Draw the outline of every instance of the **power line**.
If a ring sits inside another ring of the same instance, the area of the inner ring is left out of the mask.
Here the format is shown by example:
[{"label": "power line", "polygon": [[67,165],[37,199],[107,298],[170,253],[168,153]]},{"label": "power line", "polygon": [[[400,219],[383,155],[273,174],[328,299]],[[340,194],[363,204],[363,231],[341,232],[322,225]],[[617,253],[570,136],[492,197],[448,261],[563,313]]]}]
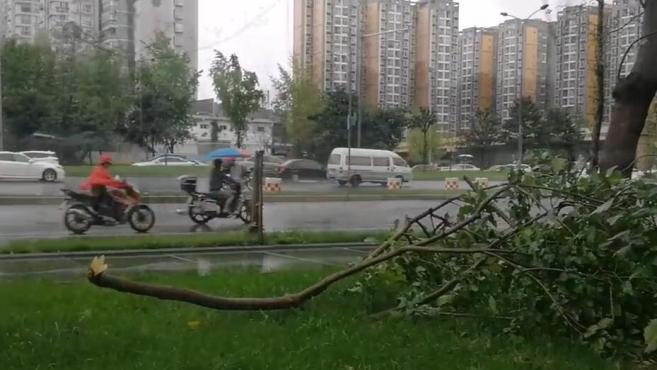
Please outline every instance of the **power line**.
[{"label": "power line", "polygon": [[239,36],[257,24],[258,20],[259,21],[276,7],[283,0],[276,0],[264,9],[253,18],[246,23],[236,31],[230,35],[224,38],[202,47],[197,48],[195,51],[200,51],[214,48],[216,46],[231,40]]}]

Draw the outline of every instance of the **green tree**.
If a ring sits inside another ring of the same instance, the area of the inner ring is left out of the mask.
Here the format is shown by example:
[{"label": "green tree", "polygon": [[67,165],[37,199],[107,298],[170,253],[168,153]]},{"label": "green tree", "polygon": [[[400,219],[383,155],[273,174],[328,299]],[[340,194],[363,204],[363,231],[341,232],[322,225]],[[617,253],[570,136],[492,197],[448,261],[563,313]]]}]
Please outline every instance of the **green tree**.
[{"label": "green tree", "polygon": [[[346,147],[348,143],[347,116],[348,116],[349,94],[341,88],[339,90],[327,92],[323,98],[323,109],[318,113],[307,118],[317,123],[311,141],[305,145],[307,152],[303,153],[306,156],[317,160],[323,163],[327,160],[333,148],[338,147]],[[355,100],[351,100],[354,107],[354,105]],[[351,99],[357,99],[353,95]]]},{"label": "green tree", "polygon": [[56,119],[57,111],[56,102],[57,92],[55,80],[57,59],[48,42],[38,42],[33,44],[19,43],[14,40],[8,40],[4,45],[1,52],[2,62],[2,86],[3,108],[6,130],[9,135],[18,140],[26,137],[37,131],[49,128]]},{"label": "green tree", "polygon": [[[273,87],[276,93],[272,103],[273,110],[282,118],[284,119],[291,109],[292,105],[292,94],[293,82],[292,75],[282,66],[279,64],[277,65],[278,71],[278,77],[271,77],[270,79]],[[293,67],[293,73],[296,71]],[[297,71],[298,74],[303,71]]]},{"label": "green tree", "polygon": [[133,96],[129,93],[132,88],[132,82],[128,75],[122,71],[122,62],[117,56],[107,51],[95,50],[87,54],[78,56],[74,59],[65,58],[59,62],[57,79],[60,92],[57,99],[59,116],[55,124],[49,131],[68,138],[75,138],[81,150],[81,157],[85,157],[90,151],[101,151],[108,145],[117,129],[125,122],[128,112],[132,108]]},{"label": "green tree", "polygon": [[568,111],[557,108],[551,108],[546,112],[539,131],[535,135],[535,142],[538,147],[542,149],[547,149],[560,154],[564,154],[572,163],[576,158],[575,150],[582,141],[582,136],[579,121],[575,119]]},{"label": "green tree", "polygon": [[[415,143],[415,145],[420,144],[420,151],[423,164],[429,164],[430,160],[430,153],[432,148],[434,132],[435,130],[436,116],[426,108],[420,108],[420,109],[412,113],[409,123],[409,127],[418,131],[422,134],[422,139],[419,143]],[[411,144],[409,141],[409,150],[411,150]]]},{"label": "green tree", "polygon": [[277,93],[274,102],[274,109],[284,121],[287,136],[294,149],[296,156],[301,156],[311,151],[314,137],[317,133],[317,123],[311,118],[320,113],[324,106],[322,93],[312,80],[310,74],[300,66],[294,64],[292,76],[283,68],[279,65],[279,77],[271,79]]},{"label": "green tree", "polygon": [[236,146],[241,148],[247,127],[246,121],[249,114],[259,110],[264,94],[259,88],[258,80],[255,73],[243,69],[240,64],[238,57],[234,54],[228,58],[222,53],[217,50],[210,72],[216,94],[222,104],[222,108],[231,121],[237,137]]},{"label": "green tree", "polygon": [[171,46],[169,40],[159,35],[155,42],[148,47],[149,59],[142,59],[139,63],[136,74],[136,93],[135,106],[121,132],[127,139],[155,153],[156,145],[164,145],[169,152],[173,152],[175,146],[188,138],[194,121],[191,115],[191,109],[195,96],[199,74],[189,68],[189,59],[185,56],[176,52]]},{"label": "green tree", "polygon": [[376,149],[390,150],[394,150],[403,139],[404,130],[409,126],[409,113],[406,109],[400,108],[392,108],[390,109],[378,109],[372,112],[368,112],[364,115],[362,130],[362,136],[361,140],[364,147]]},{"label": "green tree", "polygon": [[442,136],[435,130],[424,132],[418,128],[409,130],[406,140],[408,148],[409,158],[410,162],[415,163],[421,163],[425,164],[433,161],[437,161],[444,156],[445,152],[443,145]]},{"label": "green tree", "polygon": [[[523,139],[523,143],[525,147],[536,147],[536,139],[541,137],[544,132],[541,127],[542,121],[542,116],[541,112],[533,101],[528,97],[524,97],[522,101],[522,117]],[[518,100],[516,100],[510,110],[510,118],[503,122],[503,132],[506,139],[505,143],[516,144],[518,140],[518,130],[519,126],[518,121]]]},{"label": "green tree", "polygon": [[497,116],[488,110],[484,111],[479,111],[476,113],[470,128],[464,132],[462,136],[465,142],[476,155],[481,167],[488,167],[488,153],[493,145],[502,142],[502,129],[501,124]]},{"label": "green tree", "polygon": [[[332,149],[336,147],[348,147],[348,137],[347,118],[349,110],[349,94],[343,88],[332,92],[327,92],[324,97],[323,108],[320,112],[307,118],[315,122],[316,126],[309,141],[304,147],[308,148],[304,154],[321,162],[326,161]],[[366,113],[363,118],[362,136],[361,141],[362,147],[368,148],[394,150],[402,139],[408,120],[408,115],[403,109],[391,109],[389,110],[375,110]],[[357,106],[357,96],[351,95],[352,107]],[[352,126],[352,147],[355,142],[355,126]]]}]

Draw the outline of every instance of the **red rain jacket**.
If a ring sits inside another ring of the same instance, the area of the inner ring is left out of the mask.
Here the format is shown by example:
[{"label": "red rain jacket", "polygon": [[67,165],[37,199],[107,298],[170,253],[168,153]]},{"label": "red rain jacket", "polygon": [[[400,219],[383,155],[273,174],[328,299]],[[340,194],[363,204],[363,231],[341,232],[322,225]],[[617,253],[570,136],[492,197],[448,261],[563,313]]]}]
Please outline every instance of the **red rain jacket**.
[{"label": "red rain jacket", "polygon": [[119,189],[123,189],[129,187],[126,183],[114,179],[111,174],[109,170],[105,167],[101,165],[97,165],[92,171],[90,175],[86,181],[80,185],[83,190],[90,190],[96,187],[104,186],[105,187],[110,187]]}]

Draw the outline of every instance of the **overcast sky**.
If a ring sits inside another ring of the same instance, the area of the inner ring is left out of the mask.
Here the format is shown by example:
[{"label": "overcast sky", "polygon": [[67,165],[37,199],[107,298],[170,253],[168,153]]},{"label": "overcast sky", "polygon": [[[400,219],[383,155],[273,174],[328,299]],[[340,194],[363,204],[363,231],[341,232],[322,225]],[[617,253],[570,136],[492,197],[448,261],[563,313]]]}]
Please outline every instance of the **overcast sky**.
[{"label": "overcast sky", "polygon": [[[199,67],[203,72],[199,88],[199,98],[214,97],[210,80],[207,74],[215,49],[219,50],[226,54],[234,53],[238,55],[243,66],[248,69],[256,72],[263,88],[270,89],[270,76],[276,73],[277,62],[287,66],[292,51],[292,20],[293,0],[199,0]],[[580,0],[460,0],[460,29],[475,26],[494,26],[504,20],[498,13],[505,11],[520,17],[525,17],[542,5],[547,1],[554,11],[548,15],[542,14],[542,18],[548,20],[556,20],[556,12],[561,6],[579,4],[584,1]]]}]

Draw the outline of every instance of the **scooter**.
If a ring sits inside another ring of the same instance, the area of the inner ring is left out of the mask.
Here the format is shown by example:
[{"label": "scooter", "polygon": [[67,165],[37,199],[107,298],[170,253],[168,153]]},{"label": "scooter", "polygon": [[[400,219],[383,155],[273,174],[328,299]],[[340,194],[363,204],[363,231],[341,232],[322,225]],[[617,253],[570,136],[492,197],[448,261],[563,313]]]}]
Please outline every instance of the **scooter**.
[{"label": "scooter", "polygon": [[96,196],[86,192],[78,192],[62,188],[62,192],[67,196],[63,205],[64,211],[64,226],[73,233],[80,235],[85,233],[93,226],[114,226],[128,223],[133,230],[139,233],[146,233],[155,225],[155,214],[149,206],[143,203],[139,189],[129,184],[124,190],[108,187],[106,201],[99,202]]},{"label": "scooter", "polygon": [[[234,217],[241,219],[246,224],[252,223],[252,202],[248,184],[248,175],[242,187],[242,191],[237,202],[237,213],[232,213],[225,210],[226,204],[211,197],[209,193],[197,192],[197,177],[183,175],[178,178],[181,189],[189,195],[187,203],[187,210],[181,209],[177,211],[180,214],[187,214],[192,221],[199,225],[203,225],[216,218],[222,219],[226,219]],[[232,191],[235,189],[226,189],[226,191]]]}]

